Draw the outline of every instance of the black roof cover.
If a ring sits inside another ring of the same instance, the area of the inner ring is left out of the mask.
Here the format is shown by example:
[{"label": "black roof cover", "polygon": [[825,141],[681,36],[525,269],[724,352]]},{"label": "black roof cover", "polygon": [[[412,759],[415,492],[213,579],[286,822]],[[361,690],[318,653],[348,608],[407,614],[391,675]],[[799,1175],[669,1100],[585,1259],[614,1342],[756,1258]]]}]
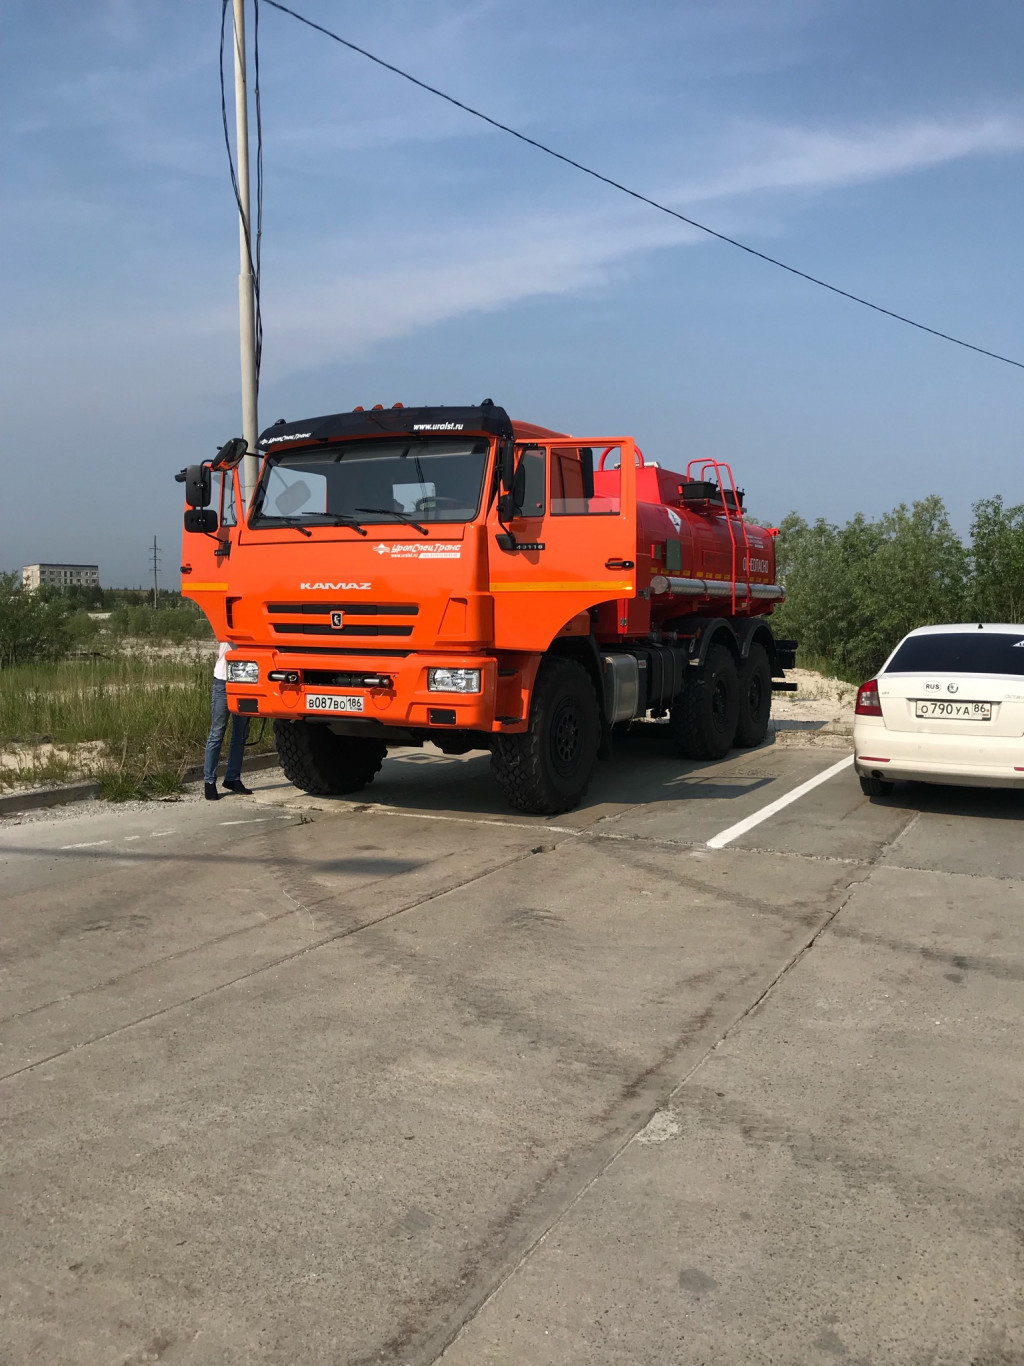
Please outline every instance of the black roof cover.
[{"label": "black roof cover", "polygon": [[481,433],[509,438],[513,436],[512,423],[506,411],[487,400],[483,405],[462,407],[413,407],[344,412],[276,425],[268,428],[260,435],[259,446],[266,453],[279,445],[303,442],[307,440],[330,441],[354,437],[417,434],[427,435],[458,432]]}]

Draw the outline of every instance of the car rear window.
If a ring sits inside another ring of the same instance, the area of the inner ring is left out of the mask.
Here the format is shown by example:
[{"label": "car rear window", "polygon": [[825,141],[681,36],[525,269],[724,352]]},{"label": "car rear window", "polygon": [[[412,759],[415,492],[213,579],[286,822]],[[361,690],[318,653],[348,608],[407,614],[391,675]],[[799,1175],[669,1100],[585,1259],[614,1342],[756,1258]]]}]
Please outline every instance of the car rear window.
[{"label": "car rear window", "polygon": [[885,672],[945,672],[1024,675],[1024,626],[1019,637],[1008,633],[986,633],[982,631],[929,635],[910,637],[903,642],[886,668]]}]

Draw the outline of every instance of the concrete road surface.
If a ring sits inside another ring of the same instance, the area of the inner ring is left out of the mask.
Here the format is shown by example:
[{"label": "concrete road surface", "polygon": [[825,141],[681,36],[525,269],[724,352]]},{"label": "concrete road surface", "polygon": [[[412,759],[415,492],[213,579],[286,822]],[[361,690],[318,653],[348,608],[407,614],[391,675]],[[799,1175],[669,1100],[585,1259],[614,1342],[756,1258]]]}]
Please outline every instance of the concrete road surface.
[{"label": "concrete road surface", "polygon": [[830,1365],[1001,1366],[1024,1362],[1021,1028],[1024,1006],[1024,799],[1014,793],[904,787],[884,801],[865,800],[848,764],[805,791],[844,755],[769,746],[705,766],[661,759],[655,726],[622,743],[581,810],[550,822],[509,813],[487,777],[486,760],[411,751],[392,759],[361,799],[315,802],[265,774],[254,797],[115,808],[97,805],[0,823],[4,945],[2,1360],[5,1364],[356,1366],[444,1361],[447,1366]]}]

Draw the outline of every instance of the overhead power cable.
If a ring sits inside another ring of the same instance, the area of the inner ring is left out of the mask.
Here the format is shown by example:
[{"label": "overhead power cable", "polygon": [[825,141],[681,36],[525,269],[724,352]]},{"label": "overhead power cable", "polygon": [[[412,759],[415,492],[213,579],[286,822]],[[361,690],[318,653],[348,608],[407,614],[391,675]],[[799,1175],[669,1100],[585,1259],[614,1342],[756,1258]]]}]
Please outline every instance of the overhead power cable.
[{"label": "overhead power cable", "polygon": [[693,219],[585,165],[431,85],[305,16],[278,0],[266,0],[267,4],[422,89],[524,143],[625,194],[702,232],[805,281],[921,331],[1001,362],[1024,369],[1024,363],[921,323],[812,275]]}]

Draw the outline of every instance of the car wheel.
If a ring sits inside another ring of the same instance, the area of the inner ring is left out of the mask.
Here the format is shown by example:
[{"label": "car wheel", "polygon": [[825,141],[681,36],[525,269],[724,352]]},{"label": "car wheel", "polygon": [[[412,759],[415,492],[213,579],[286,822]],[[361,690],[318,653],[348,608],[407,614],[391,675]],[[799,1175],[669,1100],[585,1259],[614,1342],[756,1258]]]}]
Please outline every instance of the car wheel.
[{"label": "car wheel", "polygon": [[887,796],[893,792],[894,782],[878,778],[861,776],[859,780],[862,791],[866,796],[873,797]]}]

